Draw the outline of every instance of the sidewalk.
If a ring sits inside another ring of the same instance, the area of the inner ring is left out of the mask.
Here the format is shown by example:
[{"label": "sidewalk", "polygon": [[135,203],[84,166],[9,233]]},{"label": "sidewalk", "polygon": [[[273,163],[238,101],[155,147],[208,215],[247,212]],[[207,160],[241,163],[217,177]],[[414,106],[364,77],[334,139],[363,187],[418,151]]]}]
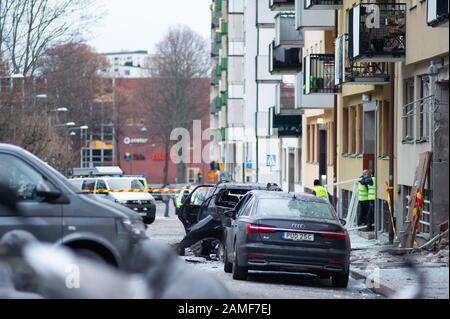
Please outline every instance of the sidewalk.
[{"label": "sidewalk", "polygon": [[412,272],[405,264],[407,258],[414,261],[418,266],[418,270],[424,277],[423,297],[427,299],[449,299],[449,270],[448,266],[449,256],[448,246],[438,252],[423,251],[414,253],[409,256],[394,255],[389,253],[389,249],[393,247],[386,245],[376,240],[368,240],[359,236],[357,232],[351,232],[350,235],[352,242],[351,271],[351,276],[355,279],[365,281],[366,285],[374,291],[387,297],[402,298],[397,293],[404,293],[414,288],[418,288],[417,284],[419,279],[419,274]]}]

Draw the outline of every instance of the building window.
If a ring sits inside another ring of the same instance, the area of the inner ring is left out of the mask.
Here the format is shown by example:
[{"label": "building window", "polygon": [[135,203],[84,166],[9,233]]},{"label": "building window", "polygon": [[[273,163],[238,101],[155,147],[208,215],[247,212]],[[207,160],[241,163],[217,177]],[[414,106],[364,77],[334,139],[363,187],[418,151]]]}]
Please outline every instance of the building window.
[{"label": "building window", "polygon": [[343,137],[342,142],[342,154],[344,155],[349,154],[349,142],[348,144],[349,138],[349,109],[350,108],[347,107],[343,108],[343,128],[342,132]]},{"label": "building window", "polygon": [[134,119],[132,118],[128,118],[126,121],[127,125],[129,126],[133,126],[134,124]]},{"label": "building window", "polygon": [[379,106],[378,117],[378,128],[379,126],[378,135],[378,153],[379,157],[384,158],[389,155],[389,138],[390,134],[389,125],[389,103],[385,101],[381,101]]},{"label": "building window", "polygon": [[429,115],[431,107],[431,99],[429,98],[431,94],[431,90],[430,85],[431,85],[429,76],[421,76],[420,79],[420,97],[421,101],[418,106],[418,117],[419,141],[424,141],[428,140],[429,136]]},{"label": "building window", "polygon": [[356,125],[356,153],[359,154],[363,154],[363,138],[364,134],[363,129],[364,131],[363,124],[363,105],[358,105],[356,108],[356,120],[357,118]]},{"label": "building window", "polygon": [[351,106],[350,108],[349,106],[349,150],[350,154],[356,154],[357,150],[356,146],[357,128],[357,119],[356,108],[355,106]]},{"label": "building window", "polygon": [[297,176],[297,183],[300,184],[302,183],[302,149],[300,148],[298,149],[297,150],[297,165],[298,169]]},{"label": "building window", "polygon": [[403,142],[410,142],[414,140],[414,124],[415,106],[414,99],[415,101],[414,87],[415,89],[414,83],[414,79],[407,79],[405,82],[404,95],[405,99],[404,100],[405,105],[403,109]]},{"label": "building window", "polygon": [[328,160],[328,166],[333,166],[334,164],[335,145],[334,136],[335,132],[334,131],[334,122],[329,122],[328,125],[328,135],[327,133],[328,139],[328,152],[329,156],[327,156]]}]

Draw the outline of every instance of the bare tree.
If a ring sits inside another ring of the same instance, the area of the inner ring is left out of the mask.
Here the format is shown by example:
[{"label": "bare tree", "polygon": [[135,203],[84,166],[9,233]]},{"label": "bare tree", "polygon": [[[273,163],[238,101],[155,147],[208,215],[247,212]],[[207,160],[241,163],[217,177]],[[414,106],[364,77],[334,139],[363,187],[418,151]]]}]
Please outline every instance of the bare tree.
[{"label": "bare tree", "polygon": [[[154,66],[155,72],[153,81],[147,82],[140,87],[138,94],[146,108],[148,129],[148,134],[152,137],[165,145],[165,157],[164,182],[168,183],[168,174],[170,155],[170,148],[173,143],[170,139],[171,132],[176,128],[182,128],[191,129],[193,119],[201,119],[208,110],[205,106],[205,93],[209,92],[202,79],[206,78],[209,67],[209,52],[207,41],[198,34],[186,26],[177,26],[170,29],[161,42],[156,45],[156,50]],[[181,181],[185,179],[183,162],[179,167],[178,180]]]},{"label": "bare tree", "polygon": [[91,0],[0,0],[0,36],[2,48],[0,47],[2,55],[6,53],[10,61],[12,73],[31,76],[35,73],[38,61],[48,48],[60,43],[70,41],[79,36],[87,23],[91,22],[95,16],[87,8],[94,2]]}]

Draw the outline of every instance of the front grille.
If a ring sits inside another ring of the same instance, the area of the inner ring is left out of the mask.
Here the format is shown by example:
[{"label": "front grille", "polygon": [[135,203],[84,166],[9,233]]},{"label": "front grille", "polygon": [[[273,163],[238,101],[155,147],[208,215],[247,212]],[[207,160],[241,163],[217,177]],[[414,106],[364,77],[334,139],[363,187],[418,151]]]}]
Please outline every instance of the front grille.
[{"label": "front grille", "polygon": [[128,201],[127,204],[130,205],[150,205],[151,203],[151,201],[145,200],[140,201],[138,200],[134,200],[132,201]]}]

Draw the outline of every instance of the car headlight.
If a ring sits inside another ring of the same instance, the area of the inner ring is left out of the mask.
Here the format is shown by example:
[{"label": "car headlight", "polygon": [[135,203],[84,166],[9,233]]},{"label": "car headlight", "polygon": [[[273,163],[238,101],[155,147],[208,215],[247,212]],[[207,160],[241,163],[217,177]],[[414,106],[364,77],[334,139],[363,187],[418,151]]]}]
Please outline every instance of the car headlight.
[{"label": "car headlight", "polygon": [[127,201],[125,200],[117,200],[116,198],[115,202],[119,204],[123,204],[121,205],[127,204]]},{"label": "car headlight", "polygon": [[125,219],[118,221],[122,224],[120,225],[127,230],[135,235],[140,236],[145,235],[146,230],[145,226],[143,222],[139,220],[134,220]]}]

